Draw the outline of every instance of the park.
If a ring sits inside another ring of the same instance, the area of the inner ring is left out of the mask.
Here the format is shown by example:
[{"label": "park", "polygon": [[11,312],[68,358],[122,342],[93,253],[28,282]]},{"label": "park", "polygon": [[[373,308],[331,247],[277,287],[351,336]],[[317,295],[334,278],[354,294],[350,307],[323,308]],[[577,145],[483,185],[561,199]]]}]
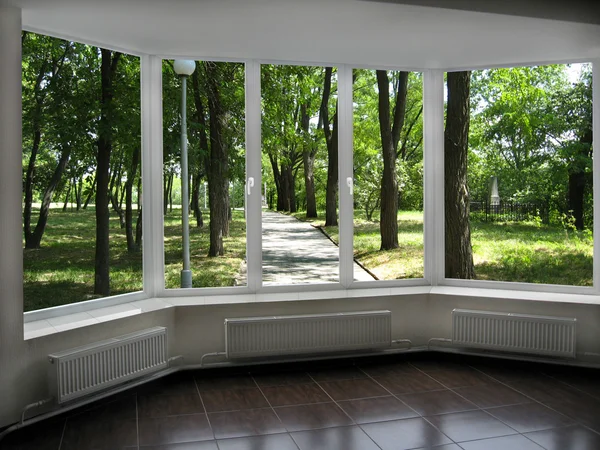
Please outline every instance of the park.
[{"label": "park", "polygon": [[[591,64],[563,64],[447,73],[446,86],[445,170],[445,215],[446,237],[446,278],[454,278],[577,286],[592,286],[593,240],[591,117]],[[138,57],[23,31],[23,223],[25,311],[34,310],[141,290],[143,233],[141,194],[140,63]],[[188,198],[183,200],[181,159],[181,82],[168,59],[163,64],[163,183],[165,287],[179,288],[182,265],[182,203],[189,205],[190,257],[194,287],[221,287],[237,285],[246,256],[245,181],[245,71],[242,63],[196,61],[187,85]],[[394,70],[353,69],[353,258],[378,281],[424,278],[423,73]],[[338,179],[340,119],[338,115],[338,72],[335,67],[301,66],[264,64],[261,70],[263,208],[320,228],[335,243],[339,243],[339,191],[347,182]],[[534,207],[518,217],[493,213],[501,206],[514,209],[526,204]],[[297,244],[289,241],[290,259]],[[490,189],[490,179],[496,180],[493,193]]]}]

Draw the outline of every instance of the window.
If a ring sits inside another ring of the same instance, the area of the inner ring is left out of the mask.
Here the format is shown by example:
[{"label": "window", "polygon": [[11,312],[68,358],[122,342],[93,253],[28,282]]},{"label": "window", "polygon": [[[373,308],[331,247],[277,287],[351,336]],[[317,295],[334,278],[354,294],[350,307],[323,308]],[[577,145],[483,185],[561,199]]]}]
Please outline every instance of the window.
[{"label": "window", "polygon": [[182,204],[186,201],[188,205],[190,267],[193,287],[217,287],[247,285],[245,266],[246,246],[245,195],[245,84],[244,64],[227,62],[195,61],[193,74],[186,78],[188,163],[188,199],[182,199],[181,142],[181,108],[182,80],[174,72],[173,61],[163,61],[163,179],[165,266],[165,282],[167,290],[182,287],[183,251]]},{"label": "window", "polygon": [[23,178],[24,310],[28,311],[142,290],[142,261],[140,99],[140,63],[137,57],[29,32],[23,32],[22,72],[23,96]]},{"label": "window", "polygon": [[423,113],[422,73],[412,72],[356,69],[354,73],[353,101],[354,111],[354,211],[354,279],[360,281],[424,278],[423,219]]},{"label": "window", "polygon": [[338,157],[337,70],[332,67],[317,67],[278,65],[261,65],[262,110],[262,164],[264,187],[264,206],[262,216],[262,268],[264,285],[308,284],[339,282],[338,195]]},{"label": "window", "polygon": [[558,64],[542,66],[503,68],[465,72],[448,73],[445,143],[446,277],[455,278],[580,286],[591,286],[593,281],[592,116],[592,64]]}]

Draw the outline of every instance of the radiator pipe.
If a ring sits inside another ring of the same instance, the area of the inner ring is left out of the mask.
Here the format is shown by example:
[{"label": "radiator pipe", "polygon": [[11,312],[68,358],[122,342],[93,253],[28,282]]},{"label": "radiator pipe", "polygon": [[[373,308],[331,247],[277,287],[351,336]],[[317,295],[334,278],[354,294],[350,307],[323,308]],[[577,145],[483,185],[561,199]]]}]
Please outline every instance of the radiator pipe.
[{"label": "radiator pipe", "polygon": [[412,341],[409,339],[397,339],[391,341],[392,345],[399,344],[408,344],[407,350],[408,349],[412,348]]},{"label": "radiator pipe", "polygon": [[210,353],[207,353],[201,356],[200,363],[199,367],[201,368],[204,367],[204,359],[207,357],[216,356],[214,357],[220,356],[224,356],[228,353],[224,352],[214,352]]},{"label": "radiator pipe", "polygon": [[26,405],[22,411],[20,424],[22,425],[25,421],[25,416],[27,411],[33,408],[41,407],[42,406],[52,402],[55,400],[54,397],[49,397],[49,398],[36,402]]},{"label": "radiator pipe", "polygon": [[428,351],[430,349],[432,341],[433,342],[446,342],[451,343],[453,342],[452,339],[444,338],[430,338],[428,342],[427,347]]}]

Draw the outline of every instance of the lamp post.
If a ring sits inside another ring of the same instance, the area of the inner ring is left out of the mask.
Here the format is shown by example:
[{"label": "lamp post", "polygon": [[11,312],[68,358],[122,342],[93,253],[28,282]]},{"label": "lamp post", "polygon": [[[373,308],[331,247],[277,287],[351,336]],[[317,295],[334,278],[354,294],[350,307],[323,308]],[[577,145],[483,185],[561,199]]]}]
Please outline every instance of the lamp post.
[{"label": "lamp post", "polygon": [[205,180],[204,185],[204,207],[206,210],[207,206],[207,184],[208,184]]},{"label": "lamp post", "polygon": [[190,269],[189,221],[188,198],[189,198],[188,175],[187,140],[187,125],[186,102],[186,85],[187,77],[194,72],[196,64],[194,60],[175,60],[173,66],[175,73],[181,78],[182,84],[181,107],[181,181],[182,223],[183,251],[183,269],[181,272],[181,288],[192,288],[192,273]]}]

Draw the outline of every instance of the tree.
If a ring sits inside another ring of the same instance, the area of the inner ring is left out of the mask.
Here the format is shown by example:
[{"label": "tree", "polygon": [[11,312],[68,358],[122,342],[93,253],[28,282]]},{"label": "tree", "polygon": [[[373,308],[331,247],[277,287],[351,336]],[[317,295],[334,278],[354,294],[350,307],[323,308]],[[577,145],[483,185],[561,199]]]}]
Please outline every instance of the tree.
[{"label": "tree", "polygon": [[219,86],[221,82],[221,67],[213,62],[204,62],[210,119],[210,154],[208,160],[208,181],[210,212],[210,241],[209,256],[224,256],[223,236],[228,235],[228,222],[229,204],[228,199],[229,177],[229,161],[228,148],[224,138],[223,124],[224,116]]},{"label": "tree", "polygon": [[388,76],[386,70],[377,70],[377,77],[379,100],[379,120],[382,146],[383,168],[381,187],[380,229],[381,241],[381,250],[390,250],[398,247],[398,223],[397,219],[398,209],[398,188],[396,168],[396,161],[398,154],[398,145],[405,118],[408,78],[408,72],[402,72],[398,74],[395,90],[396,95],[393,117],[390,117],[389,86]]},{"label": "tree", "polygon": [[101,113],[98,128],[97,154],[96,223],[95,272],[94,294],[106,296],[110,295],[109,260],[109,177],[110,160],[113,141],[114,114],[113,95],[114,89],[113,82],[121,55],[122,54],[101,48],[101,98],[100,107]]},{"label": "tree", "polygon": [[447,87],[448,95],[446,124],[444,136],[444,155],[445,169],[444,178],[445,196],[444,200],[445,208],[445,277],[450,278],[470,279],[475,277],[471,240],[469,218],[469,194],[467,188],[467,156],[470,118],[470,72],[448,72],[447,77]]},{"label": "tree", "polygon": [[338,105],[336,99],[334,116],[331,124],[329,113],[329,104],[332,88],[332,81],[333,67],[326,67],[325,71],[323,92],[319,120],[323,127],[327,149],[328,156],[326,198],[326,211],[325,226],[338,226],[337,213],[338,173]]}]

